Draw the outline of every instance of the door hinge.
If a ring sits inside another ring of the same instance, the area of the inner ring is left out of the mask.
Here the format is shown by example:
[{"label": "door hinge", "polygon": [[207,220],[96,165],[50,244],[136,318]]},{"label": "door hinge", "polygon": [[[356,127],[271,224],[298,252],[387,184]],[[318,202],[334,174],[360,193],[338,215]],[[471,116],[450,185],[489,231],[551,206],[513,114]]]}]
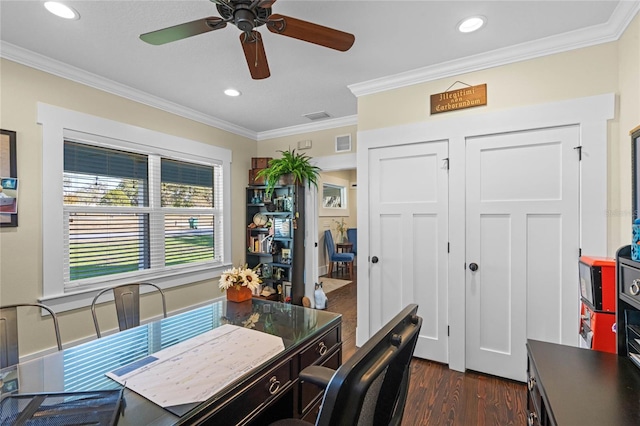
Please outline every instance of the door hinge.
[{"label": "door hinge", "polygon": [[450,244],[448,241],[447,246],[447,253],[450,253]]},{"label": "door hinge", "polygon": [[582,255],[582,250],[583,249],[579,248],[579,257],[583,256]]},{"label": "door hinge", "polygon": [[466,261],[464,264],[464,270],[468,269],[467,268]]},{"label": "door hinge", "polygon": [[578,158],[580,162],[582,159],[582,146],[576,146],[578,147],[574,147],[573,149],[578,151]]},{"label": "door hinge", "polygon": [[444,163],[444,165],[446,168],[446,170],[449,170],[450,166],[449,165],[449,159],[448,157],[443,159]]},{"label": "door hinge", "polygon": [[447,336],[450,336],[450,326],[447,326]]}]

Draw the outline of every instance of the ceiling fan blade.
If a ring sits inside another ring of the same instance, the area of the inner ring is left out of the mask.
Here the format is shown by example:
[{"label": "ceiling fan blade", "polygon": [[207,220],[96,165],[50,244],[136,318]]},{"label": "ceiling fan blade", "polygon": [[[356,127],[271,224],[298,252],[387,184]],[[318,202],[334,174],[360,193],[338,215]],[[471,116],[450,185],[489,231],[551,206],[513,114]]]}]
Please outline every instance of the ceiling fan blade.
[{"label": "ceiling fan blade", "polygon": [[270,72],[261,36],[259,32],[254,30],[249,33],[244,33],[240,34],[240,39],[248,66],[253,79],[264,79],[270,77]]},{"label": "ceiling fan blade", "polygon": [[326,47],[341,51],[346,51],[350,49],[355,40],[355,36],[349,33],[301,20],[277,14],[272,14],[269,18],[267,25],[268,29],[272,32],[316,44]]},{"label": "ceiling fan blade", "polygon": [[140,39],[152,45],[160,45],[197,35],[226,27],[226,23],[222,18],[216,17],[210,17],[201,19],[158,30],[140,35]]},{"label": "ceiling fan blade", "polygon": [[277,0],[262,0],[258,2],[258,6],[264,8],[271,8],[272,6],[276,1]]}]

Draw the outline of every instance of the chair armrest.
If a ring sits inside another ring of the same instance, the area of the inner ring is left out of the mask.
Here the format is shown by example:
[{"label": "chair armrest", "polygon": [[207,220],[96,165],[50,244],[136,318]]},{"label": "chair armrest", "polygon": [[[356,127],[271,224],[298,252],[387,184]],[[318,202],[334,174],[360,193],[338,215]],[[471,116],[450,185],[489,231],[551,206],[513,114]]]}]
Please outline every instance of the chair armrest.
[{"label": "chair armrest", "polygon": [[333,376],[335,372],[335,370],[325,367],[316,365],[312,365],[303,369],[300,373],[299,377],[301,381],[311,383],[316,385],[322,388],[326,388],[329,382]]}]

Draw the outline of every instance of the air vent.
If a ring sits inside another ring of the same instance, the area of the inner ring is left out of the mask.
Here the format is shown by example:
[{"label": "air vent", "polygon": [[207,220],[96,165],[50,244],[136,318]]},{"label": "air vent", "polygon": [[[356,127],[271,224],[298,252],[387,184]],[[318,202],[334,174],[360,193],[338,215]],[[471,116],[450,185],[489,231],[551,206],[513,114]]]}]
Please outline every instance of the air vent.
[{"label": "air vent", "polygon": [[329,118],[331,117],[328,113],[324,111],[320,111],[320,112],[306,114],[302,115],[312,121],[319,120]]},{"label": "air vent", "polygon": [[352,135],[348,134],[346,135],[342,135],[336,136],[335,143],[335,151],[338,152],[346,152],[351,151],[351,136]]}]

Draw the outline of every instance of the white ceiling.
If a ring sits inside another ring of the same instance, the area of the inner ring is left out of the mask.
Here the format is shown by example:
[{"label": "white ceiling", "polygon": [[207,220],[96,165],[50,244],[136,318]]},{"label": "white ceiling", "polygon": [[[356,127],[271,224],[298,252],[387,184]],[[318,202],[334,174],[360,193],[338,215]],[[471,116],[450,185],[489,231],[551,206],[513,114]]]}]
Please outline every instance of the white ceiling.
[{"label": "white ceiling", "polygon": [[[278,0],[273,7],[274,12],[353,33],[357,41],[348,52],[340,52],[274,34],[260,27],[272,77],[265,80],[251,80],[239,40],[240,30],[233,26],[160,46],[147,45],[137,37],[143,33],[209,16],[219,16],[214,4],[207,0],[65,1],[81,14],[80,20],[68,21],[50,15],[38,0],[0,0],[0,37],[3,57],[67,77],[259,140],[292,129],[300,129],[312,123],[302,114],[325,111],[332,117],[326,123],[354,123],[357,105],[356,92],[375,92],[377,87],[405,84],[413,79],[430,79],[588,45],[615,40],[638,10],[638,1],[479,1],[361,1]],[[488,21],[486,27],[471,35],[456,32],[456,23],[470,15],[484,15]],[[231,86],[244,94],[236,99],[225,96],[222,91]]]}]

